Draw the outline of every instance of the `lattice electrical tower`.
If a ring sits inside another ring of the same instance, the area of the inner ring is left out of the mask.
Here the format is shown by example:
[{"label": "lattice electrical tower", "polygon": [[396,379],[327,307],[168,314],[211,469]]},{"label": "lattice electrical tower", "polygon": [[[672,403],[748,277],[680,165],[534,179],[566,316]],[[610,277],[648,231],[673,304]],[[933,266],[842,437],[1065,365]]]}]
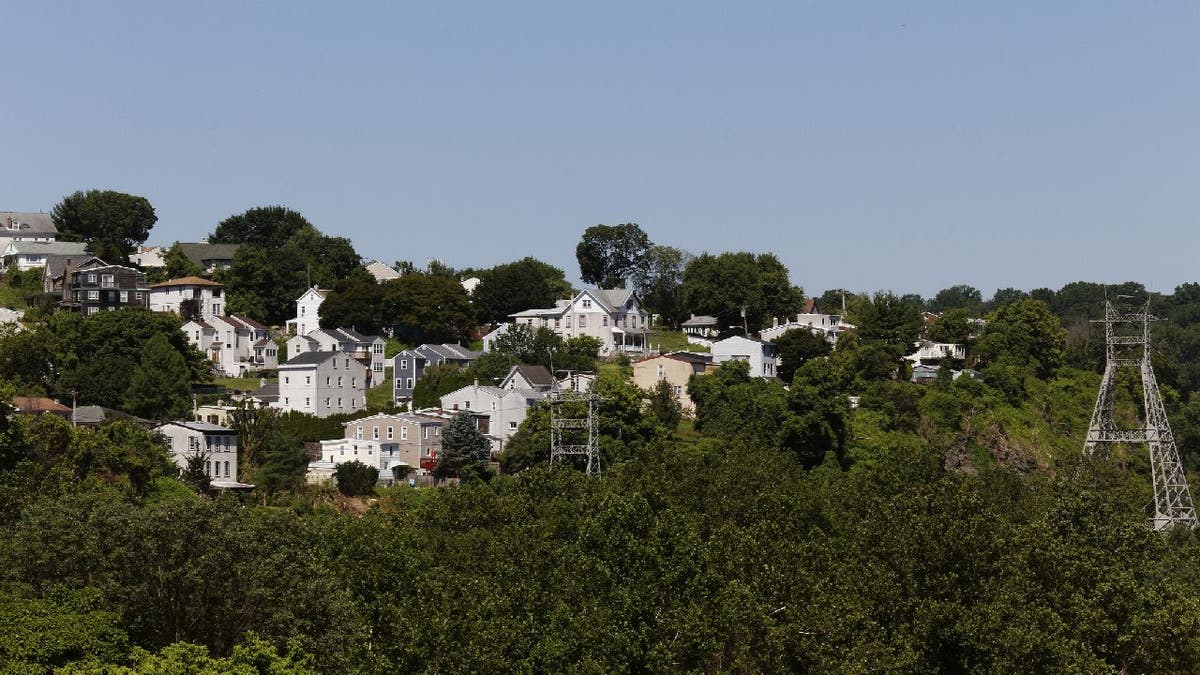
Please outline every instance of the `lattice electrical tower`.
[{"label": "lattice electrical tower", "polygon": [[[1146,443],[1149,448],[1155,512],[1151,520],[1154,530],[1165,530],[1178,525],[1195,528],[1197,524],[1195,509],[1179,455],[1151,364],[1150,322],[1158,319],[1149,314],[1149,299],[1139,308],[1119,312],[1112,302],[1105,300],[1105,318],[1094,322],[1105,324],[1106,365],[1084,447],[1085,455],[1107,458],[1112,445],[1122,443]],[[1143,388],[1145,413],[1144,426],[1139,429],[1118,429],[1112,420],[1117,371],[1121,368],[1139,368]]]},{"label": "lattice electrical tower", "polygon": [[[550,458],[552,463],[568,456],[581,455],[586,457],[586,476],[601,477],[598,437],[597,408],[603,398],[592,392],[590,387],[583,393],[574,388],[565,389],[555,385],[549,395],[551,441]],[[574,382],[580,378],[568,378]]]}]

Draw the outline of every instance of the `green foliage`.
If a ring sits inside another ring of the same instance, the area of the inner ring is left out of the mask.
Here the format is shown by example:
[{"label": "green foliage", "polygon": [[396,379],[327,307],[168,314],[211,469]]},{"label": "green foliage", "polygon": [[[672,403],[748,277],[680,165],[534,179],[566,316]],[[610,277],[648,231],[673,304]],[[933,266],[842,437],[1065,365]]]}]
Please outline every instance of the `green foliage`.
[{"label": "green foliage", "polygon": [[130,254],[134,252],[137,246],[145,242],[157,219],[154,209],[146,198],[108,190],[90,190],[76,192],[63,198],[52,210],[51,217],[58,231],[58,239],[65,241],[85,241],[91,254],[111,263],[128,264]]},{"label": "green foliage", "polygon": [[969,320],[968,310],[961,308],[955,308],[944,311],[928,329],[928,337],[931,341],[945,343],[959,344],[968,343],[972,330]]},{"label": "green foliage", "polygon": [[1065,333],[1058,319],[1043,302],[1031,298],[1012,303],[1000,308],[988,315],[986,324],[976,347],[977,354],[985,364],[1004,362],[1029,364],[1040,377],[1050,376],[1063,362],[1065,343]]},{"label": "green foliage", "polygon": [[644,306],[652,313],[658,315],[660,324],[676,328],[688,318],[682,291],[683,272],[693,256],[681,250],[670,246],[654,245],[647,250],[636,267],[633,275],[634,287]]},{"label": "green foliage", "polygon": [[464,411],[455,415],[444,428],[442,434],[442,450],[432,474],[440,479],[456,476],[465,481],[490,478],[485,464],[489,458],[491,445],[487,438],[476,428],[473,418],[469,412]]},{"label": "green foliage", "polygon": [[547,327],[532,328],[523,324],[514,324],[503,334],[497,338],[493,346],[493,351],[510,355],[520,364],[544,366],[553,370],[592,371],[596,369],[598,356],[602,344],[598,339],[591,336],[583,335],[565,339]]},{"label": "green foliage", "polygon": [[773,341],[777,354],[781,361],[778,371],[778,377],[785,382],[791,382],[797,369],[808,360],[829,354],[832,350],[832,346],[824,338],[805,328],[788,330]]},{"label": "green foliage", "polygon": [[254,207],[241,214],[232,215],[219,223],[213,233],[208,236],[208,243],[239,244],[248,244],[267,250],[280,249],[302,230],[314,227],[302,215],[283,206]]},{"label": "green foliage", "polygon": [[379,468],[356,461],[340,463],[335,470],[334,476],[339,491],[344,495],[352,497],[368,495],[372,493],[379,477]]},{"label": "green foliage", "polygon": [[675,429],[682,418],[682,410],[679,397],[675,395],[672,385],[665,380],[660,380],[654,388],[647,392],[647,412],[663,426],[668,429]]},{"label": "green foliage", "polygon": [[582,282],[598,285],[601,289],[625,288],[627,280],[636,277],[642,269],[644,258],[652,246],[649,236],[635,222],[611,226],[599,224],[586,229],[576,249],[576,257],[580,267]]},{"label": "green foliage", "polygon": [[[415,409],[431,407],[440,407],[442,396],[472,384],[473,380],[472,374],[457,365],[444,363],[428,366],[414,387],[412,404]],[[489,381],[485,384],[495,384]]]},{"label": "green foliage", "polygon": [[120,616],[110,611],[105,611],[96,591],[56,591],[47,598],[27,597],[0,591],[0,637],[0,668],[7,672],[39,672],[85,658],[116,661],[122,658],[130,647],[128,637],[120,626]]},{"label": "green foliage", "polygon": [[907,353],[919,337],[923,327],[919,305],[888,292],[878,292],[868,301],[860,304],[856,307],[855,318],[858,328],[857,333],[859,340],[865,344],[876,343],[889,346],[897,350],[897,357],[902,353]]},{"label": "green foliage", "polygon": [[207,453],[198,453],[186,458],[186,464],[180,476],[180,480],[190,486],[199,493],[207,492],[211,486],[211,478],[205,470],[205,462],[209,460]]},{"label": "green foliage", "polygon": [[381,309],[382,325],[395,326],[400,337],[415,344],[429,342],[454,342],[466,336],[473,324],[472,310],[469,296],[456,277],[439,274],[410,273],[382,283],[383,295]]},{"label": "green foliage", "polygon": [[755,254],[746,252],[716,254],[703,254],[688,262],[682,274],[682,291],[683,303],[689,313],[714,316],[721,320],[723,326],[742,325],[742,308],[750,333],[759,330],[770,317],[790,316],[798,312],[803,302],[803,290],[791,284],[787,268],[771,253]]},{"label": "green foliage", "polygon": [[531,257],[527,257],[520,260],[495,266],[489,269],[479,270],[476,275],[481,280],[470,296],[478,321],[486,323],[501,323],[509,321],[510,314],[529,309],[553,307],[557,299],[570,297],[572,293],[571,285],[566,281],[563,270]]},{"label": "green foliage", "polygon": [[134,415],[153,420],[182,419],[189,413],[191,389],[189,379],[189,371],[183,357],[172,347],[163,333],[157,333],[148,340],[143,348],[140,361],[129,377],[129,385],[124,396],[124,409]]},{"label": "green foliage", "polygon": [[191,276],[202,276],[204,271],[184,254],[177,240],[166,251],[163,257],[165,271],[164,275],[166,279],[173,279]]},{"label": "green foliage", "polygon": [[332,290],[321,303],[320,315],[322,328],[353,328],[361,332],[377,335],[388,324],[389,318],[384,316],[385,287],[372,279],[355,276],[337,281]]},{"label": "green foliage", "polygon": [[940,313],[953,309],[961,309],[966,311],[969,315],[978,316],[982,309],[983,305],[982,295],[980,291],[968,285],[962,284],[941,290],[927,304],[927,309],[932,312]]}]

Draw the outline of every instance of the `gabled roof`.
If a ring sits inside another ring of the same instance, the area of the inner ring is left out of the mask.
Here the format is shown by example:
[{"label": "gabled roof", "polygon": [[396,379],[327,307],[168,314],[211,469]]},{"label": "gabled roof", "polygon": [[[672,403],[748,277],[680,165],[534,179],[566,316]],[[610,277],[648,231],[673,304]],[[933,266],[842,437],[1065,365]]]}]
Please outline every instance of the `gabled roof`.
[{"label": "gabled roof", "polygon": [[119,419],[127,419],[139,424],[150,425],[151,421],[117,410],[96,405],[78,407],[73,411],[72,421],[77,424],[100,424],[104,422]]},{"label": "gabled roof", "polygon": [[76,269],[82,268],[90,264],[99,265],[106,264],[100,259],[95,257],[85,253],[86,254],[50,254],[45,257],[44,274],[55,280],[65,273],[66,268],[69,262]]},{"label": "gabled roof", "polygon": [[716,317],[705,315],[692,315],[689,319],[681,324],[681,327],[685,328],[692,327],[708,327],[715,326],[719,323]]},{"label": "gabled roof", "polygon": [[274,402],[278,400],[280,395],[278,383],[268,383],[258,389],[247,394],[247,397],[268,403]]},{"label": "gabled roof", "polygon": [[712,363],[712,358],[711,354],[701,354],[693,352],[680,351],[662,355],[663,357],[685,362],[694,365],[704,365]]},{"label": "gabled roof", "polygon": [[554,376],[545,366],[537,365],[514,365],[501,385],[503,386],[508,383],[515,375],[520,374],[524,380],[535,387],[552,387],[556,382]]},{"label": "gabled roof", "polygon": [[48,242],[42,242],[22,240],[9,242],[4,249],[5,253],[14,254],[66,255],[83,256],[87,255],[86,248],[88,244],[81,242],[66,242],[62,241]]},{"label": "gabled roof", "polygon": [[607,306],[606,309],[613,311],[624,306],[634,295],[633,289],[623,289],[619,288],[606,290],[594,289],[586,289],[603,304]]},{"label": "gabled roof", "polygon": [[223,284],[196,276],[187,276],[166,281],[151,285],[151,289],[158,288],[188,286],[223,287]]},{"label": "gabled roof", "polygon": [[232,261],[241,245],[237,244],[189,243],[180,242],[178,245],[181,252],[189,261],[201,268],[207,268],[207,261]]},{"label": "gabled roof", "polygon": [[334,351],[308,351],[293,356],[285,363],[279,365],[280,369],[312,366],[321,364],[332,358],[346,357],[346,355],[340,352]]},{"label": "gabled roof", "polygon": [[183,420],[174,420],[162,423],[158,428],[170,425],[180,426],[195,431],[207,433],[211,433],[234,434],[233,430],[222,426],[206,422]]},{"label": "gabled roof", "polygon": [[56,413],[69,413],[71,408],[46,397],[30,397],[18,396],[13,399],[13,405],[19,413],[41,413],[45,412]]},{"label": "gabled roof", "polygon": [[[51,218],[50,214],[46,213],[0,211],[0,236],[5,237],[39,234],[46,234],[55,235],[58,231]],[[14,223],[18,223],[18,229],[12,229]]]}]

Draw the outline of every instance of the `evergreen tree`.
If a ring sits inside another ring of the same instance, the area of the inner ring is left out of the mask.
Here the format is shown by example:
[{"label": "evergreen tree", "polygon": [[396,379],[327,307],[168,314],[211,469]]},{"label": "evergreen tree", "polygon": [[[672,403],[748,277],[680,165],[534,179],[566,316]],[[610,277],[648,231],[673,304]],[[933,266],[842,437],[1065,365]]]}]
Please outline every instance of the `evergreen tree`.
[{"label": "evergreen tree", "polygon": [[682,417],[682,411],[679,399],[675,394],[670,383],[663,379],[649,392],[648,412],[669,430],[674,430],[678,425]]},{"label": "evergreen tree", "polygon": [[190,372],[182,356],[170,344],[164,334],[158,333],[149,339],[143,348],[140,363],[133,371],[124,398],[124,407],[128,412],[149,419],[179,419],[187,415],[191,390],[189,378]]},{"label": "evergreen tree", "polygon": [[441,456],[433,474],[440,479],[456,475],[465,480],[487,478],[486,464],[490,451],[490,441],[477,429],[470,413],[464,411],[454,416],[443,430]]},{"label": "evergreen tree", "polygon": [[338,489],[342,494],[350,497],[367,495],[372,493],[378,480],[379,472],[378,468],[356,461],[340,463],[335,471],[335,478]]}]

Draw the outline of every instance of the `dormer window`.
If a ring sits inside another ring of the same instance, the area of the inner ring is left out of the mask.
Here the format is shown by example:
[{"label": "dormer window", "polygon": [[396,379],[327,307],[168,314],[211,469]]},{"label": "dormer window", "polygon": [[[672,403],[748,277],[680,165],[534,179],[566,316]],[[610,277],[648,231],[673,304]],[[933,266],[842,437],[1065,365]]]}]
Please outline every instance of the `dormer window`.
[{"label": "dormer window", "polygon": [[585,309],[591,309],[592,304],[590,299],[583,299],[582,302],[582,307]]}]

